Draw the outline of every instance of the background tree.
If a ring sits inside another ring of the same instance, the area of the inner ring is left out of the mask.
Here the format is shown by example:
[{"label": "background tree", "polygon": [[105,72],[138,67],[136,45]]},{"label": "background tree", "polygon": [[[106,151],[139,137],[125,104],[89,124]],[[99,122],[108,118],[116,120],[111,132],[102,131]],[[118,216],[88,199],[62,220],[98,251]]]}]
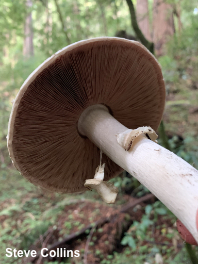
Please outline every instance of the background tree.
[{"label": "background tree", "polygon": [[31,8],[32,6],[32,0],[26,0],[27,15],[25,20],[24,31],[24,36],[23,53],[24,57],[29,57],[34,55],[33,37],[33,33],[32,16]]},{"label": "background tree", "polygon": [[152,41],[151,34],[149,19],[149,13],[148,4],[148,0],[137,0],[136,9],[137,17],[137,21],[140,28],[145,37],[150,41]]},{"label": "background tree", "polygon": [[165,50],[165,45],[170,39],[173,35],[175,31],[173,16],[173,9],[172,5],[165,1],[159,0],[154,0],[153,5],[153,41],[155,45],[155,52],[157,56],[164,55],[166,51]]}]

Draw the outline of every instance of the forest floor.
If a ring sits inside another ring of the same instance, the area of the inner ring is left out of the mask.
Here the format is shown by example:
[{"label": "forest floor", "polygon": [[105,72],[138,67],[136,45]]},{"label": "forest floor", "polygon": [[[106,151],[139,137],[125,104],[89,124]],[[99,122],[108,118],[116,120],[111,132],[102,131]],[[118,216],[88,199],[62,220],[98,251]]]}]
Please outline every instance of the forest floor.
[{"label": "forest floor", "polygon": [[[179,236],[175,226],[176,218],[156,198],[152,198],[138,204],[134,207],[124,213],[119,212],[126,204],[132,204],[140,198],[131,196],[120,193],[115,205],[107,205],[103,203],[95,192],[87,192],[81,195],[68,195],[48,194],[44,193],[25,181],[19,174],[15,174],[15,178],[17,185],[14,189],[10,189],[7,198],[0,201],[0,219],[1,233],[0,242],[2,246],[0,249],[1,263],[5,264],[14,263],[21,263],[26,264],[35,263],[39,264],[44,263],[96,264],[100,263],[105,264],[115,263],[116,264],[143,263],[156,264],[154,263],[190,264],[188,257],[185,250],[185,244]],[[5,251],[6,247],[36,250],[39,254],[41,248],[45,247],[56,249],[56,243],[59,243],[58,247],[80,251],[80,257],[58,258],[22,258],[14,259],[5,257]],[[74,238],[62,243],[62,241],[74,235]],[[104,218],[109,219],[108,221],[99,222]],[[26,188],[26,192],[24,192],[24,183]]]},{"label": "forest floor", "polygon": [[164,119],[166,126],[166,132],[167,132],[169,136],[177,134],[183,138],[183,139],[190,136],[194,136],[197,137],[198,135],[198,89],[196,90],[187,92],[179,93],[175,93],[177,94],[172,93],[168,94],[166,100],[166,106],[164,115]]}]

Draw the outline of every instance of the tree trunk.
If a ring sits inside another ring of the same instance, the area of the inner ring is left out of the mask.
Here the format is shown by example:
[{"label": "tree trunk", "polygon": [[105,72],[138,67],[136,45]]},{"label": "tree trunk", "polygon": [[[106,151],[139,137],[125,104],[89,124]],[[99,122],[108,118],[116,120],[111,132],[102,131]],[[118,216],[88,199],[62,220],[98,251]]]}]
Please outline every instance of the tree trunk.
[{"label": "tree trunk", "polygon": [[155,47],[155,53],[158,57],[165,54],[165,45],[173,34],[174,34],[175,30],[174,25],[173,14],[173,10],[172,6],[164,1],[160,0],[154,0],[153,9],[153,40]]},{"label": "tree trunk", "polygon": [[134,6],[134,5],[132,0],[126,0],[126,2],[128,6],[130,14],[131,21],[131,25],[133,29],[135,32],[136,36],[141,43],[152,53],[154,54],[154,47],[153,43],[147,40],[147,39],[142,32],[137,22],[136,12]]},{"label": "tree trunk", "polygon": [[145,37],[150,41],[152,40],[151,37],[149,23],[149,15],[148,4],[148,0],[137,0],[136,10],[137,16],[137,21],[140,28]]},{"label": "tree trunk", "polygon": [[49,20],[50,20],[49,14],[48,1],[48,0],[46,2],[46,6],[45,6],[46,8],[45,13],[46,11],[46,23],[44,28],[44,32],[46,36],[46,38],[44,40],[44,44],[48,46],[49,42],[49,32],[51,31],[50,26]]},{"label": "tree trunk", "polygon": [[23,50],[23,54],[25,57],[29,57],[34,55],[33,37],[33,33],[32,18],[32,14],[30,10],[29,12],[29,8],[33,7],[32,6],[32,0],[26,0],[26,5],[28,12],[25,20],[24,31],[24,41]]}]

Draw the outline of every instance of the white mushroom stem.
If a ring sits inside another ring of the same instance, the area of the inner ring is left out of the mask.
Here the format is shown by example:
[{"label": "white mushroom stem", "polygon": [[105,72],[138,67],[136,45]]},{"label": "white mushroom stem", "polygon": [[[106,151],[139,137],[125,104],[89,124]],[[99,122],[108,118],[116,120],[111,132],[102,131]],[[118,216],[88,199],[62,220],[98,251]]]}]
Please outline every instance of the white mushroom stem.
[{"label": "white mushroom stem", "polygon": [[127,151],[117,142],[117,135],[126,131],[128,129],[118,122],[114,117],[110,115],[106,107],[102,105],[96,105],[87,108],[80,117],[78,124],[79,131],[82,135],[86,136],[112,160],[125,170],[135,177],[157,197],[176,215],[192,234],[198,243],[198,172],[195,168],[173,153],[143,136],[139,136],[131,150]]},{"label": "white mushroom stem", "polygon": [[114,203],[116,199],[118,191],[118,189],[111,183],[103,181],[104,177],[104,170],[105,164],[101,165],[99,165],[96,170],[96,172],[94,176],[94,179],[87,179],[84,185],[86,188],[91,189],[95,189],[101,197],[106,203]]}]

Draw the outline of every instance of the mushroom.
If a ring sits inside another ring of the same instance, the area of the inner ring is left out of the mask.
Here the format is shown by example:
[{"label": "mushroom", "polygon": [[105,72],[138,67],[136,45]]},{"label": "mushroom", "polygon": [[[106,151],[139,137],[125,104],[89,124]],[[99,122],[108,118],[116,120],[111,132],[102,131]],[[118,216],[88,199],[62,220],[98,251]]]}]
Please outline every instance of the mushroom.
[{"label": "mushroom", "polygon": [[[103,37],[78,42],[64,48],[48,59],[31,74],[22,86],[14,102],[9,122],[8,137],[8,149],[14,165],[29,181],[44,188],[54,191],[75,193],[87,190],[84,185],[87,179],[92,178],[98,165],[100,150],[104,153],[103,160],[105,164],[104,178],[106,182],[125,170],[135,177],[155,195],[179,218],[198,242],[198,230],[196,216],[198,205],[198,171],[189,164],[171,152],[158,145],[155,141],[156,137],[153,131],[157,130],[162,117],[165,101],[165,87],[160,67],[154,56],[140,43],[124,39]],[[154,130],[149,131],[150,127]]]}]

